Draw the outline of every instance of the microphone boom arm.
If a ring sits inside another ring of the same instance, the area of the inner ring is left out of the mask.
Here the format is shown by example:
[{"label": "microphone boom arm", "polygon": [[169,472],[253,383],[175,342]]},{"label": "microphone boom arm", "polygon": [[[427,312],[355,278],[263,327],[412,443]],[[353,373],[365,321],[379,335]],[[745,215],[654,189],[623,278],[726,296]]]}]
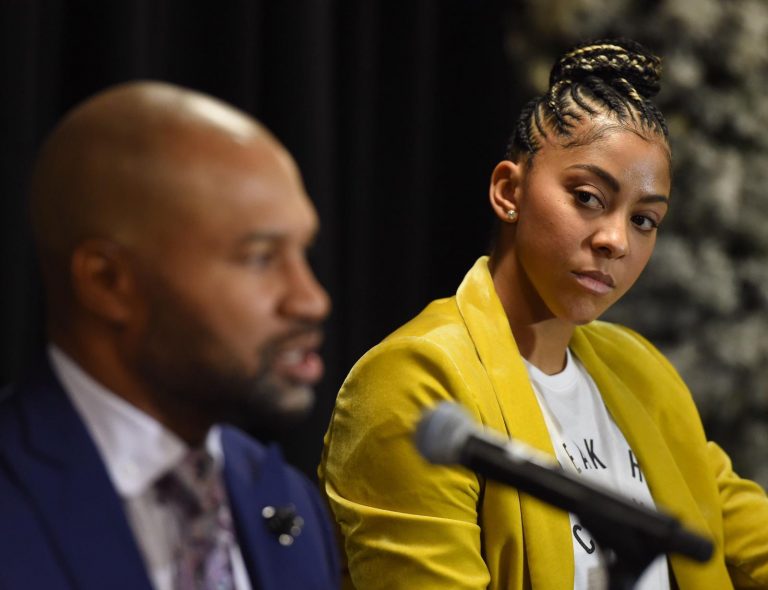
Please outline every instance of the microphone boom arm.
[{"label": "microphone boom arm", "polygon": [[[554,506],[577,515],[582,523],[596,536],[598,529],[614,530],[616,526],[627,527],[621,531],[623,537],[630,530],[649,542],[653,548],[654,554],[675,552],[701,562],[710,559],[713,548],[709,540],[684,529],[679,520],[671,516],[640,505],[633,505],[628,509],[626,499],[605,489],[581,480],[558,467],[541,466],[529,458],[524,463],[518,459],[515,453],[503,450],[497,444],[480,437],[470,437],[462,451],[461,463],[476,469],[491,479],[512,486]],[[598,526],[604,521],[608,526],[604,527]]]}]

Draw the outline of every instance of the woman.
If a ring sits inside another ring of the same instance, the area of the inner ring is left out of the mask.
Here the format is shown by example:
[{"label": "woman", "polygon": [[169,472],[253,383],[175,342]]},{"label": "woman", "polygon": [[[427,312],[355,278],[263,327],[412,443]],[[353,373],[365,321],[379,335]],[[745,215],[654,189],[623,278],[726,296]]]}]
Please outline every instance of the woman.
[{"label": "woman", "polygon": [[688,389],[666,359],[647,341],[627,328],[595,320],[631,287],[652,255],[657,232],[670,204],[670,150],[663,116],[649,99],[659,90],[660,60],[632,41],[614,40],[581,45],[564,54],[553,68],[547,94],[532,101],[522,113],[506,159],[496,166],[490,182],[490,203],[501,226],[491,256],[478,259],[452,298],[437,301],[369,352],[354,366],[341,390],[327,436],[320,476],[344,541],[352,583],[361,590],[382,588],[447,589],[587,588],[602,572],[593,540],[573,517],[464,469],[429,465],[413,448],[413,430],[423,410],[445,399],[461,403],[479,423],[554,455],[564,468],[610,487],[642,504],[660,506],[715,540],[715,556],[704,566],[673,555],[656,561],[647,571],[640,588],[722,589],[736,587],[768,587],[768,501],[759,486],[736,477],[724,452],[707,441]]}]

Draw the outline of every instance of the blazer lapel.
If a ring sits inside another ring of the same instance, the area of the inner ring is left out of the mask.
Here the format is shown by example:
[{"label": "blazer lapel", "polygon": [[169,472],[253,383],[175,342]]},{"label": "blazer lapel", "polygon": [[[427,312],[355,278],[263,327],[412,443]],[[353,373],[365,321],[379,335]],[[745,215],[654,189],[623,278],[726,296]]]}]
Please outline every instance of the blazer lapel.
[{"label": "blazer lapel", "polygon": [[122,504],[109,479],[107,472],[83,423],[47,364],[43,363],[35,378],[19,389],[18,400],[20,411],[20,445],[17,453],[9,453],[5,460],[34,505],[75,587],[81,590],[152,590],[144,565],[126,518]]},{"label": "blazer lapel", "polygon": [[[696,508],[698,504],[677,464],[658,427],[636,395],[630,390],[611,367],[601,360],[594,348],[582,331],[577,330],[572,341],[573,350],[587,369],[600,391],[607,409],[623,434],[640,464],[654,499],[661,509],[679,518],[686,527],[707,534],[709,524]],[[693,576],[688,583],[694,588],[703,578],[703,566],[674,555],[669,558],[679,585],[686,585],[687,576]],[[709,563],[711,564],[723,559],[721,548],[716,548],[715,554]]]},{"label": "blazer lapel", "polygon": [[[476,261],[457,291],[457,304],[480,360],[486,370],[494,392],[495,400],[482,400],[484,408],[498,406],[507,435],[521,440],[553,456],[554,452],[549,434],[501,303],[497,296],[487,264],[487,256]],[[530,570],[532,586],[555,589],[562,580],[573,580],[573,551],[568,514],[525,494],[520,494],[520,503],[523,526],[530,533],[525,535],[527,562]],[[496,426],[490,416],[488,424]]]}]

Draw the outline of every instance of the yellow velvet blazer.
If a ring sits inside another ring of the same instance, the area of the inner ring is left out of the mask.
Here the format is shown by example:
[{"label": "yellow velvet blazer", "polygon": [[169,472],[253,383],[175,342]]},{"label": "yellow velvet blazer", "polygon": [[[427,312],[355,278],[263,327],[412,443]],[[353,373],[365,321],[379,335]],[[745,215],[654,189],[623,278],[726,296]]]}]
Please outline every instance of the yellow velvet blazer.
[{"label": "yellow velvet blazer", "polygon": [[[321,483],[339,527],[351,579],[346,584],[359,590],[536,589],[573,589],[573,549],[568,515],[512,488],[488,481],[461,467],[432,466],[420,457],[413,443],[413,432],[423,409],[445,399],[461,403],[481,424],[526,442],[554,456],[548,432],[487,267],[487,258],[481,258],[468,273],[454,297],[437,301],[366,354],[351,371],[340,392],[326,437],[320,471]],[[638,458],[656,504],[677,516],[689,527],[711,536],[716,546],[714,557],[703,565],[672,555],[669,561],[678,587],[683,590],[768,588],[768,501],[760,486],[736,476],[724,451],[706,439],[689,391],[669,362],[644,338],[625,328],[600,321],[576,329],[570,346],[598,385],[606,406]]]}]

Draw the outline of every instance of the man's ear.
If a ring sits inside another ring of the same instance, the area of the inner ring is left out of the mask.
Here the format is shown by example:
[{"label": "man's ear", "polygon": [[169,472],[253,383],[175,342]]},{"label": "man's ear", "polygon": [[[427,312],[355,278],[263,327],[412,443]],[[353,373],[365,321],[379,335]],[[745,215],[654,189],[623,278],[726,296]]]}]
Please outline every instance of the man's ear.
[{"label": "man's ear", "polygon": [[520,193],[523,180],[523,164],[507,160],[500,161],[493,171],[489,191],[490,202],[495,215],[502,221],[508,223],[516,221]]},{"label": "man's ear", "polygon": [[109,240],[98,238],[90,238],[77,245],[72,254],[70,267],[73,292],[78,303],[93,314],[112,324],[122,325],[129,321],[134,312],[136,293],[135,278],[127,254],[122,247]]}]

